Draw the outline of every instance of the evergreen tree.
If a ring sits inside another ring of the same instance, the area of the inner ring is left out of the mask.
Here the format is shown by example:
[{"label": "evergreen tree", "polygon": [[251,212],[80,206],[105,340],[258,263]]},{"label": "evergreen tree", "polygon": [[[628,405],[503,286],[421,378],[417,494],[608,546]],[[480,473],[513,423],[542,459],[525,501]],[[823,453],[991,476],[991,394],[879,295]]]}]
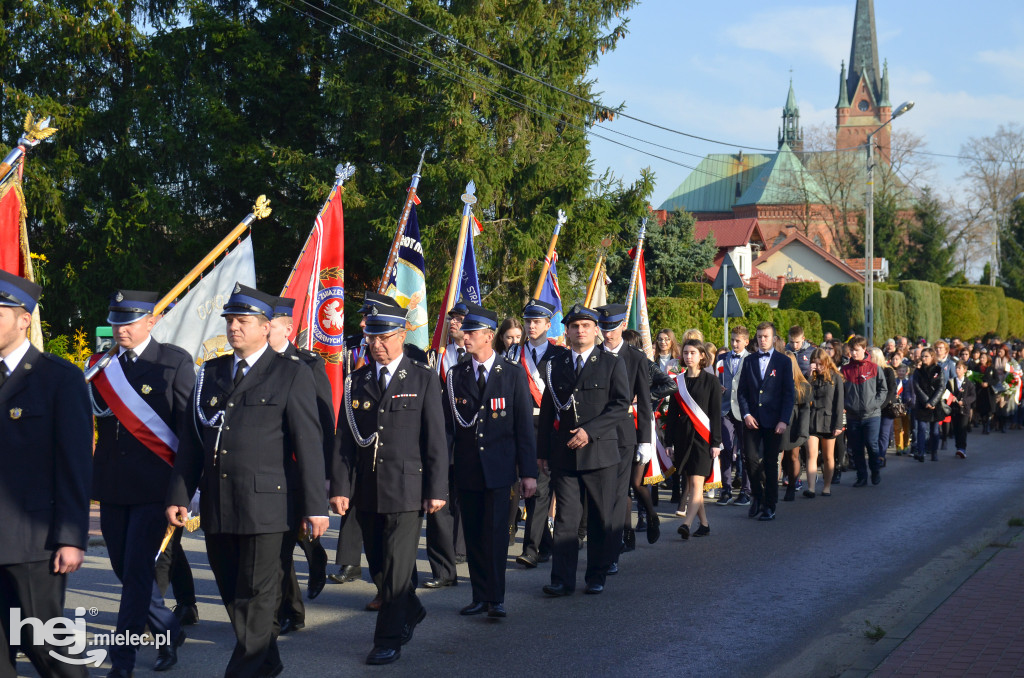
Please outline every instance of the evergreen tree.
[{"label": "evergreen tree", "polygon": [[942,204],[934,195],[931,189],[926,187],[917,201],[914,208],[915,219],[910,228],[908,242],[903,264],[903,278],[928,281],[944,285],[955,270],[955,245],[948,243],[949,217]]},{"label": "evergreen tree", "polygon": [[1000,281],[1005,287],[1007,296],[1024,300],[1024,197],[1014,200],[1009,214],[1006,228],[1000,233]]}]

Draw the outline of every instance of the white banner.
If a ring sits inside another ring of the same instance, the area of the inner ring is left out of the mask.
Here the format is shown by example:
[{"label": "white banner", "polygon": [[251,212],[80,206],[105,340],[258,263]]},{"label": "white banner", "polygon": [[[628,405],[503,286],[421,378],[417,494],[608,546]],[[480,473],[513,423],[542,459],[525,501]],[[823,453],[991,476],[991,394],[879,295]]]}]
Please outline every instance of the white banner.
[{"label": "white banner", "polygon": [[206,360],[231,351],[226,339],[225,322],[221,315],[224,304],[230,296],[236,282],[256,288],[254,257],[251,237],[246,237],[211,271],[206,274],[154,327],[152,336],[160,342],[173,344],[183,348],[191,354],[197,367]]}]

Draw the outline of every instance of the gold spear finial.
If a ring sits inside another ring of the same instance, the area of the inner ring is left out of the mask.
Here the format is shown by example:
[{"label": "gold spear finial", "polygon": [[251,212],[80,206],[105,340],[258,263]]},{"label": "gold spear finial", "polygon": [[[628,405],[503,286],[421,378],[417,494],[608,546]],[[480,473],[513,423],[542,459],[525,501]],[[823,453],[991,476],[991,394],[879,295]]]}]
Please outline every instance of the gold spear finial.
[{"label": "gold spear finial", "polygon": [[260,195],[257,199],[252,209],[252,213],[256,219],[262,219],[270,215],[272,211],[269,205],[270,203],[269,199],[264,195]]}]

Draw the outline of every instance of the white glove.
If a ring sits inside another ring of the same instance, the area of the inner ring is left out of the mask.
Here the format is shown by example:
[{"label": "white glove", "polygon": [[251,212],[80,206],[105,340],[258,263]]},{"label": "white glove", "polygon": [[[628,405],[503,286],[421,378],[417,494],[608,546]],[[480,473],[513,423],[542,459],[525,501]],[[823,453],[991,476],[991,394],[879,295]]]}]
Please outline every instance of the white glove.
[{"label": "white glove", "polygon": [[650,443],[641,443],[637,445],[636,458],[640,463],[645,464],[649,462],[653,457],[655,451],[654,446]]}]

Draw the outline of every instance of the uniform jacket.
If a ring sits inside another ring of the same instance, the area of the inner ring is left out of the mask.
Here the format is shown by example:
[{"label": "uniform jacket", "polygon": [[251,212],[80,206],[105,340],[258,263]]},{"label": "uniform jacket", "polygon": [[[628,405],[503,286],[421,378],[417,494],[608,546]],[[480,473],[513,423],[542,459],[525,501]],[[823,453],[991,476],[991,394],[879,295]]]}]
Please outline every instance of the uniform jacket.
[{"label": "uniform jacket", "polygon": [[[347,387],[340,415],[332,464],[330,495],[349,497],[360,511],[387,513],[419,511],[425,499],[448,500],[448,472],[449,460],[441,398],[441,386],[436,372],[424,364],[403,356],[384,393],[380,393],[374,362],[356,371],[346,381]],[[377,432],[378,442],[365,447],[358,446],[352,430],[353,421],[361,437],[365,439]]]},{"label": "uniform jacket", "polygon": [[843,427],[844,399],[844,391],[842,375],[836,372],[832,376],[832,382],[827,381],[819,375],[815,375],[810,381],[812,388],[812,403],[810,415],[809,430],[812,434],[819,433],[831,435]]},{"label": "uniform jacket", "polygon": [[[232,381],[233,355],[220,356],[203,364],[196,386],[199,404],[208,422],[223,410],[222,427],[206,426],[198,417],[193,399],[193,415],[179,434],[179,448],[168,494],[168,505],[187,505],[197,485],[201,491],[200,504],[202,528],[206,533],[255,534],[282,532],[297,528],[303,516],[327,516],[321,429],[317,410],[315,385],[311,371],[304,364],[278,354],[268,347],[235,388]],[[297,465],[294,474],[288,470],[291,464]]]},{"label": "uniform jacket", "polygon": [[[651,404],[649,370],[647,366],[648,360],[643,352],[623,342],[616,357],[625,363],[629,392],[628,398],[631,405],[619,426],[619,445],[632,453],[638,443],[652,443],[650,422],[654,419]],[[616,356],[601,345],[596,348]],[[634,418],[633,407],[635,398],[636,415]]]},{"label": "uniform jacket", "polygon": [[732,360],[734,353],[730,351],[717,360],[715,367],[715,371],[724,390],[722,394],[722,409],[725,414],[729,414],[737,421],[743,419],[739,409],[738,396],[738,380],[745,358],[751,354],[745,349],[738,354],[739,360],[736,371],[731,370]]},{"label": "uniform jacket", "polygon": [[92,470],[92,429],[87,389],[81,370],[65,360],[31,347],[0,389],[0,510],[0,565],[50,560],[57,547],[66,545],[85,549],[87,545],[89,498]]},{"label": "uniform jacket", "polygon": [[851,359],[839,369],[844,379],[844,405],[848,419],[860,420],[881,416],[881,408],[887,397],[887,384],[883,373],[874,363],[869,360],[858,361]]},{"label": "uniform jacket", "polygon": [[[528,384],[531,388],[531,399],[533,403],[534,416],[539,418],[540,404],[546,385],[544,380],[545,368],[545,363],[562,355],[567,349],[554,343],[554,340],[550,339],[544,353],[539,359],[539,365],[534,365],[530,353],[530,347],[528,343],[511,345],[504,356],[516,365],[519,370],[528,375]],[[538,423],[535,419],[535,428]]]},{"label": "uniform jacket", "polygon": [[666,444],[675,446],[677,455],[687,448],[691,448],[691,452],[710,457],[712,447],[722,447],[720,385],[717,379],[703,369],[698,377],[688,389],[691,396],[709,418],[710,428],[710,443],[705,442],[697,433],[689,416],[683,409],[675,396],[671,399],[666,417]]},{"label": "uniform jacket", "polygon": [[334,412],[332,388],[326,373],[325,364],[323,358],[314,352],[298,348],[289,342],[282,355],[303,363],[312,370],[315,388],[317,410],[323,438],[323,445],[325,464],[329,464],[333,454],[336,425]]},{"label": "uniform jacket", "polygon": [[[103,503],[130,505],[164,502],[173,467],[136,439],[112,414],[96,417],[97,438],[93,463],[92,498]],[[167,425],[176,433],[191,414],[191,396],[195,381],[195,372],[191,356],[181,348],[152,339],[137,358],[126,377],[128,382],[140,396]],[[107,406],[94,385],[90,385],[94,401],[99,409],[106,410]]]},{"label": "uniform jacket", "polygon": [[[522,477],[537,478],[536,436],[533,424],[533,404],[526,375],[521,366],[496,355],[481,398],[471,360],[461,363],[449,371],[443,397],[448,443],[453,448],[455,485],[460,489],[479,490],[509,487]],[[464,423],[477,422],[467,428],[462,426],[453,414],[456,409]]]},{"label": "uniform jacket", "polygon": [[[618,434],[619,427],[626,414],[631,397],[625,362],[595,348],[586,361],[578,378],[573,363],[573,354],[568,350],[545,365],[545,378],[550,365],[550,379],[542,401],[539,426],[538,458],[548,460],[552,468],[568,471],[600,469],[615,465],[620,461]],[[572,436],[570,431],[581,427],[587,432],[590,442],[584,447],[574,450],[567,448],[567,442]],[[568,405],[564,411],[557,412],[552,393],[553,389],[561,405]]]},{"label": "uniform jacket", "polygon": [[743,363],[737,387],[737,397],[741,419],[751,414],[761,428],[774,429],[779,422],[788,424],[792,416],[795,399],[795,384],[792,372],[792,362],[787,355],[774,350],[769,360],[763,379],[760,372],[759,357],[756,353],[751,354]]}]

